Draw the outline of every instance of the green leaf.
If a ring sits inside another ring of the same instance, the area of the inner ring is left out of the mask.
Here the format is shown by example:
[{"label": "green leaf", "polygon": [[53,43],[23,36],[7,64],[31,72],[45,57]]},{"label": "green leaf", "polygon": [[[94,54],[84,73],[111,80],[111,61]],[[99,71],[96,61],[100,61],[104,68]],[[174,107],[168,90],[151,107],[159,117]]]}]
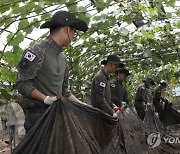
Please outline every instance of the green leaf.
[{"label": "green leaf", "polygon": [[77,6],[77,10],[78,12],[82,12],[86,13],[87,12],[87,8],[83,6],[79,6],[78,8]]},{"label": "green leaf", "polygon": [[79,18],[87,23],[89,23],[90,18],[87,16],[85,16],[87,15],[82,13],[78,15]]},{"label": "green leaf", "polygon": [[141,37],[136,35],[134,38],[134,42],[137,43],[141,43]]},{"label": "green leaf", "polygon": [[149,8],[150,14],[151,16],[155,16],[157,12],[157,9],[155,8]]},{"label": "green leaf", "polygon": [[4,25],[5,23],[4,27],[8,27],[13,23],[13,19],[9,18],[5,20],[4,21]]},{"label": "green leaf", "polygon": [[166,2],[166,5],[172,7],[176,6],[175,5],[175,0],[170,0]]},{"label": "green leaf", "polygon": [[144,37],[147,38],[154,39],[154,33],[152,32],[148,32],[144,30],[141,31],[143,32],[141,32]]},{"label": "green leaf", "polygon": [[22,32],[18,32],[15,36],[15,34],[10,34],[7,36],[7,40],[9,44],[9,45],[14,46],[16,46],[24,40],[24,36]]},{"label": "green leaf", "polygon": [[49,20],[51,18],[50,14],[44,14],[41,16],[41,20],[44,21]]},{"label": "green leaf", "polygon": [[95,3],[95,5],[98,11],[101,11],[106,5],[105,1],[103,0],[97,0]]},{"label": "green leaf", "polygon": [[9,64],[7,65],[11,67],[16,67],[20,59],[20,56],[16,54],[13,52],[5,52],[4,57],[5,57],[5,61]]},{"label": "green leaf", "polygon": [[21,20],[19,23],[18,28],[20,30],[24,28],[29,26],[29,23],[27,19],[23,19],[25,20]]},{"label": "green leaf", "polygon": [[180,21],[178,21],[175,23],[172,24],[178,28],[180,28]]},{"label": "green leaf", "polygon": [[[39,28],[40,24],[39,20],[36,18],[34,18],[31,24],[34,26],[34,27]],[[33,23],[34,24],[32,24],[32,23]]]},{"label": "green leaf", "polygon": [[1,7],[1,8],[0,12],[3,13],[9,10],[10,6],[5,6]]},{"label": "green leaf", "polygon": [[72,5],[66,5],[68,8],[70,12],[77,12],[77,4],[76,3]]},{"label": "green leaf", "polygon": [[172,13],[167,13],[166,16],[168,18],[172,18]]},{"label": "green leaf", "polygon": [[180,10],[176,10],[176,12],[175,12],[177,16],[180,16]]}]

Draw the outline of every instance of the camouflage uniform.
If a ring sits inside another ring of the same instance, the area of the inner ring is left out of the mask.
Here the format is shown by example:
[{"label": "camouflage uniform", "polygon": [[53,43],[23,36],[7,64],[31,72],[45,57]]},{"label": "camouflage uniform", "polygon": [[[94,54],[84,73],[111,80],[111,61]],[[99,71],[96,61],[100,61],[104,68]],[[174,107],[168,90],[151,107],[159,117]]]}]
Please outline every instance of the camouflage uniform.
[{"label": "camouflage uniform", "polygon": [[145,86],[144,84],[142,85],[140,85],[137,90],[135,97],[135,106],[137,113],[141,120],[143,120],[145,116],[145,107],[144,102],[145,104],[148,103],[150,100],[150,98],[148,90]]},{"label": "camouflage uniform", "polygon": [[122,101],[123,101],[127,103],[128,103],[128,95],[125,87],[122,82],[121,82],[116,79],[117,80],[114,80],[110,81],[111,91],[111,99],[113,103],[120,107],[121,107],[122,103],[121,105]]},{"label": "camouflage uniform", "polygon": [[25,129],[28,131],[36,122],[39,119],[49,106],[44,104],[44,103],[34,99],[31,96],[32,91],[36,89],[42,93],[47,96],[60,96],[69,97],[71,94],[68,88],[68,72],[67,63],[65,58],[62,53],[62,47],[58,46],[54,40],[49,37],[48,38],[30,47],[25,51],[21,60],[18,66],[18,79],[16,85],[19,92],[23,95],[24,99],[24,105],[26,110]]},{"label": "camouflage uniform", "polygon": [[111,115],[113,115],[114,112],[112,108],[113,108],[113,102],[112,104],[111,100],[110,85],[108,79],[108,75],[104,72],[103,68],[93,79],[92,83],[91,92],[91,102],[92,106],[93,106],[100,109],[101,110]]}]

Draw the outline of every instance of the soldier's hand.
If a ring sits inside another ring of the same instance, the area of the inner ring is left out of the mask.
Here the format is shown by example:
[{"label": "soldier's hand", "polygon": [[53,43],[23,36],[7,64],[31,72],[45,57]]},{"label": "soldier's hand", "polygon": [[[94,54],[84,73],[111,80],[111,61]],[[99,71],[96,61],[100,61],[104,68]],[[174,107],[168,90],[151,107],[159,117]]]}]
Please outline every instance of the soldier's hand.
[{"label": "soldier's hand", "polygon": [[44,104],[50,105],[58,99],[57,96],[46,96],[46,98],[44,100]]},{"label": "soldier's hand", "polygon": [[118,118],[118,114],[115,112],[114,114],[113,112],[113,117],[116,118]]},{"label": "soldier's hand", "polygon": [[121,108],[117,106],[116,106],[113,108],[115,112],[119,111],[123,112],[122,108]]},{"label": "soldier's hand", "polygon": [[123,100],[121,107],[124,111],[127,107],[127,102],[124,102]]}]

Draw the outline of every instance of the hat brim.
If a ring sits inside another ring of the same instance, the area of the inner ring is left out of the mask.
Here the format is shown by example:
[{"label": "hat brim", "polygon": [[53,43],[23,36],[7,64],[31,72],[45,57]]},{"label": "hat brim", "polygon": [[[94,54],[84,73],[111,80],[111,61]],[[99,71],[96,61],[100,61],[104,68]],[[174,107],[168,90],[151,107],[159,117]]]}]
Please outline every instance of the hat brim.
[{"label": "hat brim", "polygon": [[119,70],[115,72],[116,75],[121,74],[126,74],[124,75],[128,76],[132,74],[128,72],[130,71],[119,71]]},{"label": "hat brim", "polygon": [[106,65],[108,61],[106,60],[102,60],[101,63],[102,65]]},{"label": "hat brim", "polygon": [[58,21],[48,21],[41,25],[40,27],[41,29],[46,28],[50,28],[56,26],[68,26],[73,27],[77,30],[79,30],[85,32],[86,32],[88,28],[87,25],[83,20],[75,18],[73,22],[66,23],[66,24],[61,22],[61,21],[56,22]]},{"label": "hat brim", "polygon": [[119,67],[124,67],[124,64],[121,62],[117,62],[105,60],[102,60],[101,63],[102,65],[106,65],[108,61],[109,62],[115,65],[118,65],[119,63]]},{"label": "hat brim", "polygon": [[161,86],[166,87],[167,87],[167,84],[164,83],[160,83]]}]

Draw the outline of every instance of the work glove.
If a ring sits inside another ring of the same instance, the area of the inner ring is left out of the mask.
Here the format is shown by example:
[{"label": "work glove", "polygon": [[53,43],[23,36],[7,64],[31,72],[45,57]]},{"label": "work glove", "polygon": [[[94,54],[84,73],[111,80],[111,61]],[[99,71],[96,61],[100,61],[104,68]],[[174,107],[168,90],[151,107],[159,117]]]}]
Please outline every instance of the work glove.
[{"label": "work glove", "polygon": [[127,107],[127,103],[123,101],[121,107],[124,111]]},{"label": "work glove", "polygon": [[115,112],[119,111],[123,111],[122,110],[120,107],[116,106],[113,108]]},{"label": "work glove", "polygon": [[44,104],[50,105],[58,99],[57,96],[46,96],[46,98],[44,100]]},{"label": "work glove", "polygon": [[113,112],[113,117],[116,118],[118,118],[118,114],[115,112],[114,114]]}]

